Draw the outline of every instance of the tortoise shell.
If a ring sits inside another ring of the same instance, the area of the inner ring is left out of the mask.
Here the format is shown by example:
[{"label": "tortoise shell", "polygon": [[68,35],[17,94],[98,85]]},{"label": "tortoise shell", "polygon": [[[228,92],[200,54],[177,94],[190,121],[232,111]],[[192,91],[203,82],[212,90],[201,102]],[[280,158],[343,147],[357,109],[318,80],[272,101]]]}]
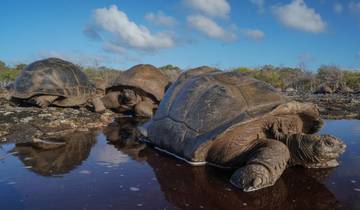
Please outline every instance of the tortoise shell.
[{"label": "tortoise shell", "polygon": [[[147,134],[150,141],[159,147],[191,162],[198,162],[205,161],[203,156],[198,156],[202,150],[208,148],[212,141],[230,127],[243,123],[249,122],[275,109],[276,107],[289,101],[286,97],[275,91],[273,87],[264,82],[249,77],[241,73],[235,72],[221,72],[207,69],[208,73],[202,73],[198,70],[181,75],[178,80],[169,89],[161,102],[157,111],[153,118],[147,125]],[[188,77],[188,75],[195,75],[196,76]],[[187,79],[181,79],[187,77]]]},{"label": "tortoise shell", "polygon": [[110,89],[118,87],[128,87],[143,91],[147,94],[151,95],[154,99],[155,98],[159,103],[163,97],[165,93],[166,88],[169,84],[169,80],[160,70],[153,66],[148,64],[141,64],[133,67],[125,71],[115,80]]},{"label": "tortoise shell", "polygon": [[90,95],[95,91],[95,87],[90,82],[86,75],[76,65],[58,58],[49,58],[47,59],[37,61],[30,64],[23,69],[18,77],[17,77],[13,87],[14,88],[13,97],[26,99],[36,95],[51,95],[67,97],[73,97]]}]

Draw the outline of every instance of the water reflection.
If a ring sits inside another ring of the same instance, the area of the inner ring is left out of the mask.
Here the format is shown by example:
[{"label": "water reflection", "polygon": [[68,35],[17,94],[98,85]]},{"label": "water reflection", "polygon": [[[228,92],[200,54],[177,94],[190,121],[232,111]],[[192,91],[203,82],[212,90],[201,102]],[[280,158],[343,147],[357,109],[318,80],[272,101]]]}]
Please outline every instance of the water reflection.
[{"label": "water reflection", "polygon": [[[322,132],[336,134],[347,142],[355,141],[342,157],[340,167],[333,169],[305,169],[298,167],[287,169],[275,186],[251,193],[244,193],[233,187],[228,181],[233,171],[220,169],[212,167],[192,167],[183,162],[173,158],[139,142],[136,127],[141,120],[126,118],[121,118],[104,129],[102,133],[96,134],[77,133],[62,139],[67,143],[65,147],[61,147],[53,150],[40,150],[26,144],[8,145],[0,150],[7,153],[18,152],[16,156],[8,155],[6,159],[0,161],[0,200],[5,200],[9,202],[0,202],[0,209],[140,209],[290,209],[359,209],[360,193],[355,189],[360,189],[360,148],[357,140],[360,136],[353,128],[359,125],[360,121],[328,121]],[[46,176],[62,175],[56,179],[51,179]],[[38,174],[43,176],[35,176],[29,170]]]},{"label": "water reflection", "polygon": [[58,139],[58,141],[63,141],[67,143],[63,146],[55,149],[48,150],[44,150],[38,149],[30,144],[17,144],[13,150],[18,158],[22,161],[26,168],[34,172],[43,176],[51,176],[65,174],[69,172],[75,168],[88,158],[92,147],[96,142],[95,134],[87,133],[77,133]]},{"label": "water reflection", "polygon": [[139,137],[139,133],[137,132],[136,127],[140,124],[145,122],[145,119],[125,118],[118,118],[115,122],[111,124],[107,127],[103,131],[109,144],[113,145],[116,148],[122,153],[126,154],[126,155],[134,160],[142,161],[145,159],[139,155],[139,151],[140,151],[146,147],[146,145],[138,141]]},{"label": "water reflection", "polygon": [[251,193],[243,193],[229,185],[227,181],[230,178],[232,171],[226,171],[210,167],[191,167],[164,154],[160,154],[152,149],[147,147],[137,141],[135,129],[138,122],[134,121],[130,123],[121,122],[106,129],[104,132],[107,137],[108,141],[115,145],[121,152],[136,160],[145,160],[152,168],[162,191],[167,201],[171,203],[176,207],[182,209],[236,209],[237,207],[263,209],[337,209],[341,208],[341,204],[322,182],[326,179],[331,172],[329,169],[323,170],[305,170],[301,168],[293,168],[286,171],[286,172],[274,187]]}]

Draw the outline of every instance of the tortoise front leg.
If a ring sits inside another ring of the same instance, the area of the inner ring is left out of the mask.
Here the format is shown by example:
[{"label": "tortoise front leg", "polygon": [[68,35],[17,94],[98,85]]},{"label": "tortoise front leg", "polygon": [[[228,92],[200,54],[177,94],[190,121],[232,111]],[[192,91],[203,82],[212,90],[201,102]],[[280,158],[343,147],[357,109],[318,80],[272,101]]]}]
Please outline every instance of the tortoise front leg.
[{"label": "tortoise front leg", "polygon": [[246,165],[238,169],[232,176],[230,180],[232,184],[246,192],[254,191],[270,186],[274,185],[279,178],[287,167],[287,163],[290,158],[290,154],[288,149],[285,144],[278,141],[266,139],[267,140],[260,140],[260,143],[253,148],[250,152],[251,154],[249,159],[246,163]]},{"label": "tortoise front leg", "polygon": [[147,117],[151,118],[153,115],[153,111],[156,106],[152,100],[147,98],[145,98],[145,99],[141,101],[137,104],[136,105],[134,109],[136,116],[143,117]]},{"label": "tortoise front leg", "polygon": [[92,100],[92,101],[93,106],[94,104],[95,112],[100,113],[104,112],[106,109],[103,103],[100,98],[101,97],[94,97]]},{"label": "tortoise front leg", "polygon": [[119,91],[113,91],[108,93],[102,98],[101,99],[105,107],[109,109],[116,108],[120,107],[119,98],[121,96],[121,92]]},{"label": "tortoise front leg", "polygon": [[46,108],[47,107],[57,99],[59,98],[58,96],[44,95],[40,95],[42,96],[37,96],[32,99],[36,102],[36,104],[42,108]]}]

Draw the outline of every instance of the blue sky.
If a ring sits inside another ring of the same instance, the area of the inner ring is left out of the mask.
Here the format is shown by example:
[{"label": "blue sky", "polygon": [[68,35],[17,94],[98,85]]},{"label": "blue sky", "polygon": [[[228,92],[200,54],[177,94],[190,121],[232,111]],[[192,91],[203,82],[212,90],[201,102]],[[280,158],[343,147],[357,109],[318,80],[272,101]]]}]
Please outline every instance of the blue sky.
[{"label": "blue sky", "polygon": [[125,69],[139,63],[148,63],[158,66],[173,64],[185,68],[206,65],[216,66],[225,69],[238,66],[256,67],[267,64],[289,66],[304,64],[311,70],[315,70],[322,64],[334,64],[342,67],[360,69],[360,0],[285,0],[281,1],[269,0],[102,0],[59,0],[55,1],[43,0],[1,0],[0,5],[0,59],[11,65],[21,62],[28,63],[41,58],[50,57],[60,57],[84,65],[103,65],[121,69]]}]

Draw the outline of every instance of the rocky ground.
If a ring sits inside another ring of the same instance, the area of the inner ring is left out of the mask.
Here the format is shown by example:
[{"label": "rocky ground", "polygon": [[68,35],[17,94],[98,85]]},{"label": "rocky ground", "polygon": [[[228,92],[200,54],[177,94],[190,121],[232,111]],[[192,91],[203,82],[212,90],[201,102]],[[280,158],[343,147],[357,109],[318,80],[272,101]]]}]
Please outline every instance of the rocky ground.
[{"label": "rocky ground", "polygon": [[78,131],[94,131],[97,129],[105,126],[112,122],[116,114],[112,112],[108,111],[102,114],[92,112],[84,108],[82,109],[67,108],[49,107],[44,109],[36,107],[21,107],[13,105],[7,98],[8,98],[6,91],[0,91],[0,143],[15,143],[38,141],[54,139],[67,134]]},{"label": "rocky ground", "polygon": [[[17,142],[15,143],[41,141],[42,140],[55,139],[73,132],[86,131],[94,131],[109,124],[115,117],[120,116],[110,111],[101,114],[92,112],[85,108],[81,109],[51,107],[43,109],[36,107],[20,107],[13,104],[8,100],[9,96],[6,90],[0,89],[0,143]],[[329,95],[299,94],[293,93],[287,95],[296,100],[306,102],[312,102],[318,105],[321,113],[324,119],[360,119],[360,94],[333,94]]]},{"label": "rocky ground", "polygon": [[360,119],[360,94],[329,94],[325,95],[321,94],[299,94],[293,93],[288,95],[289,97],[302,102],[311,102],[317,104],[321,113],[322,117],[325,119]]}]

